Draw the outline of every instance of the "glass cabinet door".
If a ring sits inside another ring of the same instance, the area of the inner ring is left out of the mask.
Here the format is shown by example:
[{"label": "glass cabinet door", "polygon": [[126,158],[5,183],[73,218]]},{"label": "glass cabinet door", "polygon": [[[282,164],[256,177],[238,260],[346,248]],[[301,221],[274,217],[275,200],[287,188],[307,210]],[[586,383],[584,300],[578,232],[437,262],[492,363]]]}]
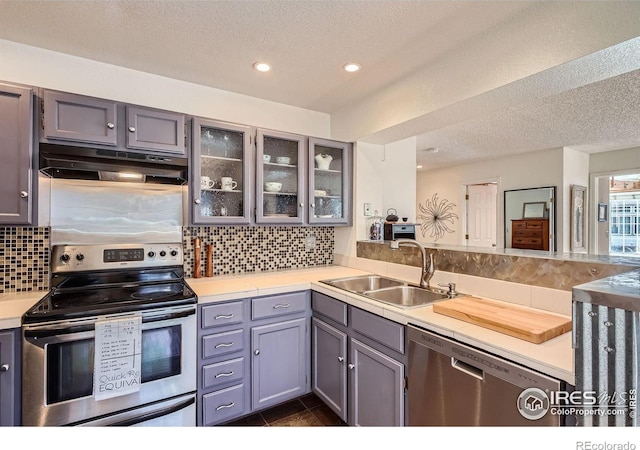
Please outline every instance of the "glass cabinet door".
[{"label": "glass cabinet door", "polygon": [[192,203],[192,219],[194,224],[248,224],[250,220],[250,195],[252,187],[250,169],[250,158],[251,128],[243,126],[199,119],[193,119],[193,149],[191,187]]},{"label": "glass cabinet door", "polygon": [[351,224],[351,186],[352,146],[348,143],[321,139],[309,138],[309,224]]},{"label": "glass cabinet door", "polygon": [[304,206],[306,177],[305,152],[306,137],[297,135],[263,130],[257,130],[257,141],[256,208],[256,223],[303,223],[306,210]]}]

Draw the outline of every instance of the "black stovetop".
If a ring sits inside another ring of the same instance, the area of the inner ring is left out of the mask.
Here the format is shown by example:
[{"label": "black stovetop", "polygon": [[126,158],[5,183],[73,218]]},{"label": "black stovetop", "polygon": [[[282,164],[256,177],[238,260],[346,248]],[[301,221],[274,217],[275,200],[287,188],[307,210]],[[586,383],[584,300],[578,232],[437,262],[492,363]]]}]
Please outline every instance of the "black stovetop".
[{"label": "black stovetop", "polygon": [[165,269],[151,269],[76,273],[52,276],[52,289],[41,301],[24,314],[23,323],[33,323],[121,313],[194,303],[197,301],[196,295],[183,279],[181,268],[169,268]]}]

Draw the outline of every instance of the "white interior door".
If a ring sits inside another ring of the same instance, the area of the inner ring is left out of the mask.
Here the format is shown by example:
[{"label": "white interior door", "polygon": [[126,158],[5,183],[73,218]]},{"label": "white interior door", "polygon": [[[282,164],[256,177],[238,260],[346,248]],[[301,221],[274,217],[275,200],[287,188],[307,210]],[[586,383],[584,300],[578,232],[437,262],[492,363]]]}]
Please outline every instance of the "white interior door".
[{"label": "white interior door", "polygon": [[467,237],[466,241],[468,246],[487,247],[496,247],[497,238],[496,221],[497,217],[496,211],[497,207],[497,184],[493,183],[473,185],[467,185]]}]

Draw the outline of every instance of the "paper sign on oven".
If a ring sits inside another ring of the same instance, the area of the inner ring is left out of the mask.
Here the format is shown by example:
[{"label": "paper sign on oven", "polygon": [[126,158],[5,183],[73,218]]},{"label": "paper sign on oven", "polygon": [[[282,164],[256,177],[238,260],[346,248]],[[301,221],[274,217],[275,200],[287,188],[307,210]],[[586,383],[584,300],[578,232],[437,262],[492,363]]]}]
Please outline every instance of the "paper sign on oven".
[{"label": "paper sign on oven", "polygon": [[141,359],[142,319],[139,315],[125,318],[100,320],[96,322],[95,327],[94,396],[95,400],[101,400],[140,391],[141,381]]}]

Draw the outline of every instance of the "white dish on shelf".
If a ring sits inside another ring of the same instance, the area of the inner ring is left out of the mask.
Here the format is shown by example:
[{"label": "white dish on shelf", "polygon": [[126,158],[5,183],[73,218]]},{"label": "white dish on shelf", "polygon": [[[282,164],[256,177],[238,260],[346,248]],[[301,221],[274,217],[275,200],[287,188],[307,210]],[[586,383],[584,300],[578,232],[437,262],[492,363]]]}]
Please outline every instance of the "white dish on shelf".
[{"label": "white dish on shelf", "polygon": [[289,214],[265,214],[265,217],[293,217]]},{"label": "white dish on shelf", "polygon": [[279,192],[282,188],[282,183],[276,182],[266,182],[264,185],[265,191],[270,192]]},{"label": "white dish on shelf", "polygon": [[263,154],[263,161],[267,163],[269,163],[271,159],[271,155],[265,154]]},{"label": "white dish on shelf", "polygon": [[327,215],[318,215],[317,218],[331,218],[335,217],[331,214]]},{"label": "white dish on shelf", "polygon": [[290,157],[286,157],[278,156],[280,157],[276,157],[276,163],[281,164],[289,164],[291,163],[291,159]]},{"label": "white dish on shelf", "polygon": [[327,195],[327,191],[325,190],[314,190],[314,196],[317,197],[323,197]]}]

